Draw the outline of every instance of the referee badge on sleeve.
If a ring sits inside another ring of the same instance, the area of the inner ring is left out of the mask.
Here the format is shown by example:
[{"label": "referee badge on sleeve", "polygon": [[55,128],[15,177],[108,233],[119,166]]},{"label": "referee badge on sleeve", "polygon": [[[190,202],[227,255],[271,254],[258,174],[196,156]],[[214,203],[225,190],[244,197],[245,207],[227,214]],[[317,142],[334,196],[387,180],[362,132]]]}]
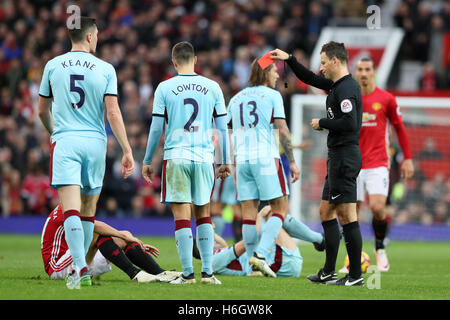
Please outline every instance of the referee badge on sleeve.
[{"label": "referee badge on sleeve", "polygon": [[348,112],[352,111],[352,104],[350,100],[348,99],[344,99],[341,103],[341,111],[345,113],[350,113]]}]

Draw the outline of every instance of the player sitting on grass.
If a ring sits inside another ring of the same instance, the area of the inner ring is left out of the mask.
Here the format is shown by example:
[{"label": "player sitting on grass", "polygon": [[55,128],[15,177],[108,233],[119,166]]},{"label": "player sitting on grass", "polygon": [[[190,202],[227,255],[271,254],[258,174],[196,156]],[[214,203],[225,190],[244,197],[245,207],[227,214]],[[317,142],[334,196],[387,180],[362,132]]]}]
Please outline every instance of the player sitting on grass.
[{"label": "player sitting on grass", "polygon": [[[119,231],[103,222],[95,220],[94,225],[94,234],[86,258],[89,270],[94,277],[101,275],[111,270],[111,263],[115,265],[127,274],[131,280],[141,283],[160,281],[166,282],[174,279],[180,274],[179,272],[167,271],[161,268],[158,264],[150,255],[151,254],[158,258],[159,251],[156,247],[146,244],[132,235],[129,231]],[[50,214],[43,228],[41,240],[41,251],[46,272],[52,280],[65,279],[69,274],[73,273],[73,262],[71,254],[65,239],[65,234],[63,225],[64,221],[61,205],[58,205]]]},{"label": "player sitting on grass", "polygon": [[[215,233],[215,242],[213,260],[213,270],[215,274],[244,276],[257,274],[252,271],[259,271],[266,276],[295,277],[299,277],[301,272],[303,259],[297,246],[292,238],[295,238],[313,243],[317,251],[323,251],[325,247],[323,235],[314,231],[298,220],[287,214],[285,222],[270,250],[270,254],[264,256],[273,273],[266,272],[264,268],[259,268],[257,264],[251,265],[246,251],[243,239],[231,247],[229,247],[223,238]],[[266,206],[257,214],[256,225],[259,234],[263,232],[272,213],[270,206]],[[200,256],[194,245],[193,256],[200,260]]]}]

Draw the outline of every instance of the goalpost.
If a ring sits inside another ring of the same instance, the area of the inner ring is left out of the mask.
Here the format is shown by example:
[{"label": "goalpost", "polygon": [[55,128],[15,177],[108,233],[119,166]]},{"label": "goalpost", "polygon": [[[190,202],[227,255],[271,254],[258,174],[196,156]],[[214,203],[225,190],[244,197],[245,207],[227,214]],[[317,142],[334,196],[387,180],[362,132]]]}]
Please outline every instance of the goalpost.
[{"label": "goalpost", "polygon": [[[402,203],[408,208],[404,201],[410,201],[412,189],[414,193],[413,202],[420,206],[426,201],[424,193],[429,190],[421,190],[421,186],[432,183],[435,187],[439,183],[444,187],[450,177],[450,98],[406,97],[396,97],[397,103],[401,111],[405,127],[409,137],[413,159],[415,166],[415,172],[412,185],[401,189],[410,193],[408,198],[404,196],[405,192],[400,193]],[[326,95],[303,95],[297,94],[292,97],[291,104],[290,126],[293,137],[293,143],[297,144],[305,140],[312,140],[312,146],[307,150],[294,150],[294,156],[301,172],[300,178],[298,182],[290,185],[290,213],[295,217],[308,222],[319,222],[319,207],[324,180],[326,173],[327,146],[326,141],[328,131],[314,131],[310,125],[311,118],[322,118],[326,116],[325,107]],[[436,152],[434,157],[424,158],[418,156],[426,144],[434,145]],[[398,145],[395,133],[390,133],[390,146]],[[435,214],[434,208],[425,207],[433,218]],[[443,199],[437,198],[436,204]]]}]

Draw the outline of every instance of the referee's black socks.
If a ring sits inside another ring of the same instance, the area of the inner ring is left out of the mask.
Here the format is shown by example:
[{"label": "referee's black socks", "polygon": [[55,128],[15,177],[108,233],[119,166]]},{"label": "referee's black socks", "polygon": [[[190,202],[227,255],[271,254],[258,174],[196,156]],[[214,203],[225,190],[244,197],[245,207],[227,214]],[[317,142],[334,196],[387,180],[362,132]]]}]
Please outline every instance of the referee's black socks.
[{"label": "referee's black socks", "polygon": [[322,224],[324,231],[325,242],[326,258],[325,264],[323,269],[326,273],[330,273],[335,271],[336,261],[338,253],[340,241],[340,231],[337,220],[336,218],[328,221],[323,221]]},{"label": "referee's black socks", "polygon": [[349,272],[349,276],[354,279],[357,279],[361,277],[361,264],[362,242],[362,238],[360,229],[358,221],[354,221],[343,226],[343,230],[345,242],[349,259],[349,265],[350,269]]}]

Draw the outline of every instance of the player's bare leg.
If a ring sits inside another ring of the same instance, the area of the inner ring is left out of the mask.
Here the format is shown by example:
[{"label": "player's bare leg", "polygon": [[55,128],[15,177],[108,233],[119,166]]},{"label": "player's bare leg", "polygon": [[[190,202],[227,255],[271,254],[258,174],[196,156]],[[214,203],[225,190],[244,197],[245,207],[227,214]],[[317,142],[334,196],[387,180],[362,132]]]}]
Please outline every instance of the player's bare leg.
[{"label": "player's bare leg", "polygon": [[372,225],[374,231],[375,239],[375,255],[378,269],[383,272],[388,271],[390,267],[385,248],[384,241],[386,236],[389,223],[388,222],[386,214],[385,207],[387,197],[383,195],[379,194],[369,195],[369,204],[372,214],[373,214]]}]

